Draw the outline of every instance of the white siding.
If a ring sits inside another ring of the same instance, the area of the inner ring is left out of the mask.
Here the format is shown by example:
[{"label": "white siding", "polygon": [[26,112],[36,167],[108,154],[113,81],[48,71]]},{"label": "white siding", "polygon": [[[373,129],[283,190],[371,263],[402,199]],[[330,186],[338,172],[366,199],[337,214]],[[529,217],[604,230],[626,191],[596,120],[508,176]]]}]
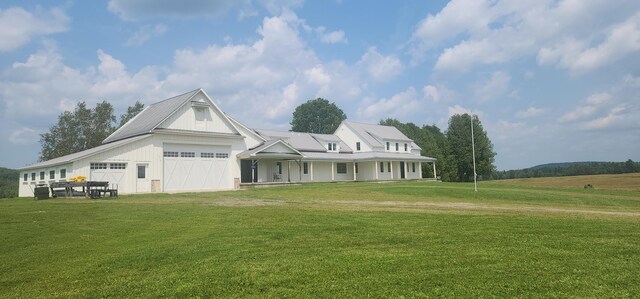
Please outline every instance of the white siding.
[{"label": "white siding", "polygon": [[[65,164],[56,166],[38,169],[29,170],[25,170],[20,172],[19,184],[19,197],[29,197],[33,196],[33,188],[38,184],[43,183],[48,184],[52,181],[65,181],[74,176],[72,164]],[[60,178],[60,170],[65,168],[66,172],[66,178]],[[45,175],[44,180],[40,180],[40,172],[44,171]],[[55,173],[53,180],[50,177],[50,172],[52,169]],[[35,180],[32,180],[32,173],[36,174]],[[27,181],[24,180],[24,176],[25,172],[27,175]]]},{"label": "white siding", "polygon": [[361,148],[360,152],[366,152],[373,151],[373,148],[367,143],[363,140],[354,132],[347,126],[342,123],[338,128],[334,134],[344,141],[354,152],[358,152],[356,149],[356,143],[360,141]]},{"label": "white siding", "polygon": [[[163,122],[158,128],[199,131],[222,133],[236,133],[236,131],[221,113],[215,107],[211,106],[207,108],[196,108],[192,107],[191,102],[188,102],[175,113]],[[198,109],[199,110],[204,112],[201,119],[198,115]],[[197,100],[198,96],[195,97]]]}]

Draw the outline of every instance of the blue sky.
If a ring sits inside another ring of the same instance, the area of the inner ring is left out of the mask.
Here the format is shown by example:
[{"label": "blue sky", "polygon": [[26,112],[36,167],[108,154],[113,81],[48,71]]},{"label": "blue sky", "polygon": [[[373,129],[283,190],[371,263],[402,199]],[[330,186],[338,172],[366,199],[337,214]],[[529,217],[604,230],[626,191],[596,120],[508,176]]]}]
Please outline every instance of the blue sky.
[{"label": "blue sky", "polygon": [[4,1],[0,3],[0,106],[1,122],[0,167],[21,167],[36,161],[40,148],[39,134],[47,131],[61,112],[72,109],[82,99],[92,105],[105,99],[113,104],[118,115],[137,100],[147,104],[202,87],[225,111],[250,127],[289,130],[292,111],[300,104],[319,96],[331,100],[344,110],[350,120],[374,123],[389,117],[419,125],[435,124],[446,131],[448,118],[455,113],[472,112],[478,114],[494,145],[498,170],[522,168],[544,163],[568,161],[640,161],[640,2],[636,1],[546,1],[534,0],[512,1],[334,1],[268,0],[220,1],[115,0],[107,1]]}]

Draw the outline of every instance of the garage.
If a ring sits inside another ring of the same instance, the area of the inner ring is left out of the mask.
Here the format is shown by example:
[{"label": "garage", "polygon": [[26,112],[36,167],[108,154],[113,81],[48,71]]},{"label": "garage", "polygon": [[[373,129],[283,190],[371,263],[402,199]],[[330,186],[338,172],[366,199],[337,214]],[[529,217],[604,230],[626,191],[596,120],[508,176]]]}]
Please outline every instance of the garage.
[{"label": "garage", "polygon": [[108,181],[111,186],[120,190],[127,190],[125,185],[126,181],[125,179],[126,173],[127,163],[122,163],[119,162],[115,163],[90,163],[90,174],[89,181]]},{"label": "garage", "polygon": [[164,144],[163,164],[164,182],[164,191],[168,192],[214,190],[227,189],[232,188],[232,180],[230,170],[230,151],[230,146],[193,145],[176,144]]}]

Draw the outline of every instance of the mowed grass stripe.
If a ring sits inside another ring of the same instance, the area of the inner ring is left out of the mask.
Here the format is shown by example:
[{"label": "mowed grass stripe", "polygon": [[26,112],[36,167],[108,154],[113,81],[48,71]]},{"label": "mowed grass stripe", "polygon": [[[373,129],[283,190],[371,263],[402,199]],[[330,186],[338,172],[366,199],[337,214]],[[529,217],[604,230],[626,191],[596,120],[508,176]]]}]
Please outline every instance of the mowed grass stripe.
[{"label": "mowed grass stripe", "polygon": [[[595,217],[578,214],[530,214],[514,211],[475,210],[448,208],[444,211],[430,208],[404,209],[410,206],[446,202],[446,195],[436,191],[446,185],[418,182],[396,184],[324,184],[230,192],[164,195],[124,196],[116,200],[95,201],[74,199],[38,201],[24,199],[0,201],[0,298],[44,297],[256,297],[504,297],[633,297],[640,292],[640,217]],[[572,206],[571,202],[558,204],[550,197],[562,197],[563,193],[542,190],[540,199],[500,199],[499,204],[526,208],[531,201],[544,207]],[[466,202],[454,194],[448,201],[475,205],[489,201],[483,194]],[[635,211],[633,203],[624,201],[611,209]],[[573,203],[573,207],[599,211],[600,206]],[[388,205],[392,212],[375,210],[377,203]],[[519,191],[505,185],[505,193],[515,195]],[[467,185],[460,185],[461,193],[467,192]],[[587,196],[582,201],[594,201]]]}]

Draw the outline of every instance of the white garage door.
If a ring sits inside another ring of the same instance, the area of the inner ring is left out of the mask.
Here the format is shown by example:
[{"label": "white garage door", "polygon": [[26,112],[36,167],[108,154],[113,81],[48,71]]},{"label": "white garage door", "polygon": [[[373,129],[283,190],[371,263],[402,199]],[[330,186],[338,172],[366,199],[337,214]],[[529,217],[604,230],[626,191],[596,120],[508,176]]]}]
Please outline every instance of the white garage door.
[{"label": "white garage door", "polygon": [[232,186],[232,181],[230,169],[230,146],[224,146],[184,145],[180,144],[164,144],[164,191],[190,191],[209,190],[230,189]]},{"label": "white garage door", "polygon": [[125,178],[127,163],[90,163],[90,181],[108,181],[110,185],[114,188],[118,188],[120,190],[126,190],[125,185],[126,181]]}]

